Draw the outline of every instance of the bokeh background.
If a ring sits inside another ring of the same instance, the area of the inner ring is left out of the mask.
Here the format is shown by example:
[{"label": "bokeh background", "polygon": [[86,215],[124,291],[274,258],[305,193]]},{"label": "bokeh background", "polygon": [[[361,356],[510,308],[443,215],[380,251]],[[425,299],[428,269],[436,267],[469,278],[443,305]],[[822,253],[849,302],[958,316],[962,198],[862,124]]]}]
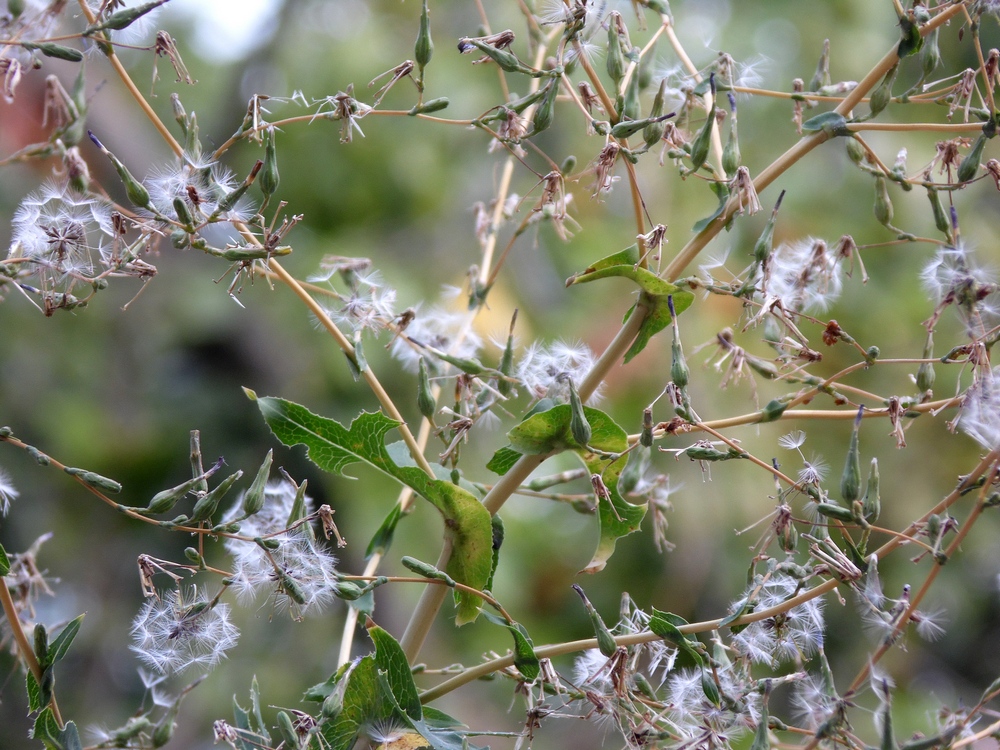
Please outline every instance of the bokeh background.
[{"label": "bokeh background", "polygon": [[[355,482],[324,476],[297,450],[278,446],[240,386],[284,397],[343,422],[378,404],[352,377],[341,354],[290,293],[259,278],[231,301],[224,262],[164,245],[153,261],[159,272],[136,300],[139,282],[118,280],[86,309],[45,318],[11,290],[0,306],[0,423],[60,461],[114,477],[124,485],[124,502],[137,505],[188,476],[188,433],[198,428],[207,462],[219,456],[251,476],[267,451],[320,502],[330,503],[349,545],[341,554],[343,570],[361,572],[366,541],[396,500],[397,487],[362,467]],[[462,286],[478,255],[472,204],[493,197],[503,153],[489,154],[482,132],[402,117],[369,117],[360,123],[365,135],[341,145],[336,122],[288,126],[278,136],[282,200],[305,220],[293,231],[286,267],[301,279],[316,271],[325,254],[370,257],[398,293],[400,305],[452,304],[443,286]],[[641,606],[673,611],[691,620],[718,617],[741,591],[756,532],[733,535],[773,509],[773,480],[744,462],[719,464],[705,477],[697,465],[662,453],[654,459],[677,488],[669,535],[676,549],[659,555],[649,527],[622,540],[605,572],[581,578],[597,537],[596,519],[543,499],[513,498],[502,511],[508,533],[495,593],[540,644],[589,636],[588,620],[569,584],[579,582],[610,621],[624,590]],[[156,19],[175,36],[197,86],[176,85],[164,59],[155,85],[149,52],[122,52],[136,80],[168,123],[171,90],[197,115],[205,144],[219,145],[238,127],[252,94],[317,99],[353,86],[360,100],[369,96],[368,81],[411,55],[420,7],[416,0],[310,0],[232,3],[174,1]],[[134,711],[143,693],[127,631],[142,601],[135,561],[140,552],[178,560],[189,539],[158,533],[118,515],[57,472],[43,469],[14,448],[2,447],[0,461],[22,494],[0,525],[0,541],[9,552],[24,549],[45,531],[54,533],[40,556],[57,596],[38,602],[39,618],[53,624],[87,613],[76,648],[56,676],[61,709],[82,726],[118,727]],[[856,0],[694,0],[672,2],[679,36],[698,65],[709,65],[720,50],[754,66],[766,88],[789,90],[792,78],[811,79],[824,38],[831,39],[833,80],[859,80],[894,42],[898,31],[891,3]],[[520,239],[477,326],[484,336],[502,336],[516,306],[520,341],[580,340],[599,352],[614,335],[633,293],[625,281],[564,288],[565,277],[634,241],[635,229],[624,184],[601,202],[590,198],[590,176],[570,186],[579,233],[564,243],[545,225]],[[1000,672],[997,522],[987,516],[943,575],[927,604],[943,610],[948,634],[929,647],[913,637],[887,660],[900,687],[897,732],[932,731],[936,706],[971,701]],[[244,704],[254,674],[269,706],[298,707],[302,690],[327,678],[335,667],[344,608],[298,623],[268,606],[238,613],[242,643],[186,702],[173,747],[210,747],[212,719],[230,719],[233,694]],[[920,357],[930,303],[917,278],[933,247],[905,243],[866,250],[867,285],[856,272],[829,313],[864,346],[879,345],[883,357]],[[894,237],[872,217],[872,179],[851,166],[840,142],[830,142],[794,167],[760,198],[767,208],[786,189],[776,240],[853,235],[859,244],[885,243]],[[977,460],[979,445],[946,429],[946,414],[914,420],[901,451],[883,422],[864,423],[863,462],[877,454],[881,463],[884,526],[900,527],[938,501]],[[450,96],[449,117],[472,118],[501,101],[495,70],[457,54],[456,38],[478,33],[481,22],[475,3],[440,0],[431,3],[436,51],[428,72],[428,96]],[[88,57],[89,127],[139,176],[171,161],[171,155],[98,55]],[[681,320],[698,412],[707,420],[752,411],[754,395],[745,381],[721,390],[710,350],[692,352],[726,326],[741,326],[740,307],[722,297],[698,299]],[[709,189],[649,155],[639,164],[640,182],[652,220],[668,224],[667,258],[691,237],[691,226],[716,205]],[[642,411],[670,379],[667,335],[609,378],[604,406],[628,431],[638,432]],[[797,140],[789,102],[741,97],[739,123],[743,161],[754,175]],[[838,477],[851,429],[847,421],[742,427],[729,432],[758,455],[798,468],[793,454],[777,452],[776,438],[794,427],[807,430],[806,453],[825,457]],[[42,75],[54,71],[69,88],[76,66],[46,59],[44,71],[24,76],[14,106],[0,102],[0,155],[42,138]],[[477,683],[437,704],[476,728],[520,731],[524,714],[506,682]],[[432,667],[477,662],[483,652],[508,648],[507,634],[483,622],[456,631],[444,611],[420,658]],[[998,194],[986,180],[957,196],[964,236],[985,263],[997,261]],[[829,599],[828,654],[846,685],[872,645],[859,635],[855,608]],[[30,747],[22,678],[8,653],[0,656],[0,750]],[[601,148],[573,108],[559,103],[555,127],[538,141],[557,163],[572,153],[585,166]],[[385,570],[396,571],[402,554],[436,560],[442,524],[434,510],[420,504],[400,529]],[[0,248],[9,241],[9,220],[22,198],[50,176],[52,162],[8,165],[0,170]],[[738,220],[706,252],[738,272],[747,264],[767,212]],[[415,383],[377,346],[368,346],[368,359],[406,415],[416,423]],[[868,139],[886,163],[905,145],[911,172],[934,156],[934,135],[878,133]],[[375,620],[399,637],[420,589],[399,585],[378,591]],[[563,719],[538,732],[535,748],[597,747],[602,738],[581,722]],[[929,236],[934,226],[925,195],[892,190],[898,227]],[[907,367],[877,367],[853,377],[852,384],[888,396],[914,393]],[[490,483],[484,460],[506,442],[501,431],[477,431],[464,451],[466,476]],[[903,550],[882,568],[888,594],[923,579],[928,563],[912,566]],[[955,23],[941,33],[946,75],[976,64]],[[944,121],[943,107],[891,105],[883,120]],[[491,28],[522,30],[515,3],[486,2]],[[830,348],[812,372],[825,377],[856,361],[855,351]],[[969,381],[958,367],[939,367],[935,392],[947,397]],[[230,150],[225,162],[241,176],[262,152],[247,143]],[[104,159],[84,144],[93,173],[114,195],[122,192]],[[938,328],[939,353],[962,340],[961,322],[947,315]],[[415,92],[405,80],[386,96],[383,107],[409,109]],[[663,41],[652,56],[654,76],[678,62]],[[512,190],[523,195],[536,188],[532,173],[518,169]],[[737,335],[750,351],[769,356],[757,330]],[[627,4],[620,8],[638,45],[646,40]],[[984,48],[997,45],[997,24],[983,23]],[[293,104],[274,103],[274,117],[302,113]],[[784,391],[761,382],[760,404]],[[553,460],[544,469],[571,468],[571,461]],[[904,64],[900,86],[917,76]],[[359,633],[356,653],[369,648]]]}]

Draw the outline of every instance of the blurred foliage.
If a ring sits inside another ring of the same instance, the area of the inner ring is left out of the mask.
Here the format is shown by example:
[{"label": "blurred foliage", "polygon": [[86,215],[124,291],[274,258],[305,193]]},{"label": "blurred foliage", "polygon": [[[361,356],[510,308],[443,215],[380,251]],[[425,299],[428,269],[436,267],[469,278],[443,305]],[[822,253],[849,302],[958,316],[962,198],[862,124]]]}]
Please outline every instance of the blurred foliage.
[{"label": "blurred foliage", "polygon": [[[151,283],[119,281],[82,311],[45,318],[12,291],[0,307],[0,422],[55,458],[120,480],[129,503],[138,504],[188,476],[188,432],[200,429],[206,461],[223,455],[229,468],[252,472],[267,450],[321,502],[330,503],[349,546],[342,553],[343,569],[361,570],[366,541],[396,499],[397,487],[364,468],[361,483],[324,476],[297,450],[279,447],[240,387],[287,398],[346,423],[361,409],[378,408],[368,389],[353,381],[343,356],[291,294],[259,277],[230,300],[225,264],[163,244]],[[305,217],[290,238],[295,250],[284,265],[300,279],[310,275],[325,254],[371,257],[405,306],[440,297],[442,284],[462,287],[479,251],[473,232],[473,205],[494,195],[503,151],[488,156],[481,131],[408,118],[368,115],[351,145],[339,143],[338,122],[289,125],[276,134],[282,179],[278,197]],[[55,533],[41,555],[58,597],[39,602],[39,617],[57,623],[88,612],[69,666],[78,682],[60,694],[64,713],[119,725],[142,692],[127,643],[129,622],[143,599],[133,562],[140,553],[177,558],[190,540],[151,531],[112,512],[61,476],[6,448],[0,461],[23,494],[0,528],[4,548],[22,550],[44,531]],[[155,85],[148,53],[122,55],[167,123],[171,90],[197,115],[207,144],[222,144],[240,123],[251,95],[324,97],[353,86],[360,100],[370,95],[366,82],[410,56],[420,4],[393,0],[296,0],[277,4],[272,24],[240,59],[219,61],[212,50],[189,46],[198,13],[174,14],[169,4],[158,21],[175,35],[197,86],[176,85],[162,60]],[[606,571],[582,582],[595,606],[612,622],[623,589],[638,602],[696,619],[718,617],[742,589],[749,548],[764,528],[732,536],[773,510],[773,480],[737,461],[715,466],[708,477],[692,462],[655,456],[675,487],[669,553],[656,554],[650,529],[622,540]],[[522,237],[477,323],[484,335],[503,339],[512,308],[519,307],[518,340],[581,339],[599,352],[617,331],[632,294],[623,281],[563,289],[564,278],[634,240],[635,228],[624,184],[600,202],[589,198],[591,175],[583,174],[570,211],[582,228],[566,243],[545,225]],[[722,50],[758,66],[766,87],[788,91],[792,78],[810,79],[824,39],[830,37],[834,80],[858,80],[898,36],[891,2],[765,0],[676,0],[677,31],[700,67]],[[929,728],[925,714],[941,701],[971,700],[999,672],[997,572],[996,519],[987,517],[960,559],[946,567],[930,603],[946,610],[949,628],[943,641],[892,655],[900,690],[898,725]],[[503,509],[507,539],[494,591],[539,644],[591,635],[586,614],[570,588],[596,540],[596,522],[560,503],[516,497]],[[268,606],[242,616],[239,652],[183,707],[184,729],[174,747],[205,747],[210,720],[229,716],[231,695],[242,694],[254,673],[271,703],[297,708],[302,688],[325,679],[335,666],[343,613],[295,624]],[[745,267],[778,190],[786,190],[775,240],[853,235],[860,244],[887,242],[893,235],[873,219],[871,179],[850,167],[840,139],[826,143],[761,196],[765,212],[739,220],[707,250],[737,272]],[[882,357],[916,356],[930,305],[915,279],[931,248],[905,243],[864,251],[867,286],[856,272],[829,313],[864,346],[880,345]],[[876,453],[882,463],[883,525],[899,527],[941,498],[976,460],[977,448],[966,436],[947,434],[942,414],[909,424],[906,450],[898,450],[883,421],[863,423],[863,464]],[[449,118],[472,118],[501,101],[494,67],[472,65],[453,48],[457,37],[477,34],[481,22],[474,3],[445,0],[431,3],[437,48],[428,73],[428,97],[450,96]],[[171,156],[98,57],[88,60],[89,125],[140,176]],[[739,316],[739,306],[730,298],[705,297],[680,320],[693,373],[693,398],[705,420],[754,410],[746,381],[722,390],[708,350],[691,353]],[[711,191],[647,156],[641,175],[642,193],[653,219],[668,224],[666,258],[691,236],[691,226],[716,206]],[[605,387],[612,415],[631,433],[640,429],[642,411],[670,377],[667,333],[625,368],[616,368]],[[787,101],[740,97],[739,119],[743,161],[754,175],[798,139]],[[741,427],[730,433],[749,449],[773,450],[774,437],[796,426],[808,431],[807,451],[824,456],[838,475],[851,429],[846,422]],[[457,631],[441,616],[421,659],[434,666],[508,647],[507,635],[482,622]],[[510,688],[495,683],[471,686],[442,702],[442,709],[481,725],[519,731],[519,713],[504,714]],[[38,137],[41,126],[41,75],[25,76],[16,107],[0,102],[0,154]],[[981,183],[961,197],[964,236],[984,256],[996,260],[997,194]],[[24,698],[9,656],[0,656],[0,749],[27,747]],[[441,522],[430,508],[420,505],[401,527],[388,568],[399,573],[398,555],[436,559]],[[858,638],[851,609],[827,603],[834,673],[860,668],[868,645]],[[0,183],[0,215],[6,219],[53,165],[4,166]],[[381,347],[369,346],[368,359],[408,418],[416,422],[415,378],[395,371]],[[540,144],[557,163],[572,153],[586,166],[596,151],[579,119]],[[378,623],[400,634],[419,589],[399,586],[376,593]],[[934,155],[934,134],[876,134],[867,139],[887,163],[900,142],[917,165]],[[893,191],[897,225],[924,234],[933,229],[925,195]],[[913,391],[900,369],[874,366],[852,384],[879,394]],[[537,737],[536,748],[592,745],[583,729],[566,723]],[[940,46],[951,70],[974,64],[957,43],[958,23],[943,29]],[[465,467],[482,465],[505,437],[483,432],[466,448]],[[889,592],[918,577],[902,554],[882,567]],[[523,28],[514,3],[488,3],[492,29]],[[813,372],[827,377],[857,359],[845,346],[830,349]],[[227,165],[243,176],[263,150],[243,143],[228,154]],[[382,108],[408,110],[416,94],[405,80],[386,96]],[[534,174],[519,169],[512,188],[531,205],[539,190]],[[87,158],[103,185],[118,190],[115,174],[87,143]],[[958,368],[938,367],[937,394],[958,390]],[[651,59],[665,70],[676,60],[662,39]],[[939,341],[955,340],[962,326],[950,318],[939,325]],[[45,60],[69,87],[76,67]],[[754,330],[736,335],[749,350],[764,351]],[[984,48],[997,44],[997,24],[983,24]],[[783,391],[761,383],[759,404]],[[300,113],[274,101],[273,113]],[[563,455],[551,470],[573,466]],[[355,652],[370,649],[361,635]]]}]

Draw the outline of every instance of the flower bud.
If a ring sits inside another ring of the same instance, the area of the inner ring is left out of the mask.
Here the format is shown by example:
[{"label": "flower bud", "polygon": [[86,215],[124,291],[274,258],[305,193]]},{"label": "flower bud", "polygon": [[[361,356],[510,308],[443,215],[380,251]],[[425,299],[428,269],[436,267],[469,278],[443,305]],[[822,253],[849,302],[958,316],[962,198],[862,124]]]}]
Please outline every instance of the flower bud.
[{"label": "flower bud", "polygon": [[848,156],[853,163],[859,165],[866,159],[867,155],[866,149],[864,147],[858,139],[853,137],[848,137],[846,140],[846,149]]},{"label": "flower bud", "polygon": [[205,494],[196,502],[191,514],[190,523],[197,523],[210,520],[211,516],[215,513],[221,500],[228,492],[236,481],[242,477],[244,471],[238,470],[222,481],[216,488]]},{"label": "flower bud", "polygon": [[658,119],[662,114],[665,96],[666,82],[666,77],[661,82],[658,90],[654,98],[650,114],[650,121],[643,131],[643,139],[647,148],[651,148],[658,144],[662,138],[665,130],[665,125]]},{"label": "flower bud", "polygon": [[91,140],[111,161],[123,182],[125,186],[128,199],[136,206],[142,208],[149,208],[151,203],[150,196],[146,188],[139,181],[135,179],[123,163],[102,144],[92,132],[88,131]]},{"label": "flower bud", "polygon": [[[923,393],[930,391],[933,387],[935,380],[935,372],[932,362],[928,360],[919,366],[916,377],[916,384],[919,390]],[[923,352],[923,359],[930,360],[933,358],[933,333],[929,332]]]},{"label": "flower bud", "polygon": [[428,0],[423,0],[418,35],[414,48],[414,59],[417,64],[419,73],[419,77],[422,83],[424,69],[431,59],[433,52],[433,45],[431,34],[429,15]]},{"label": "flower bud", "polygon": [[12,20],[17,20],[23,12],[25,8],[25,4],[24,0],[8,0],[7,5],[7,10]]},{"label": "flower bud", "polygon": [[716,123],[714,103],[715,99],[715,91],[714,72],[710,76],[711,100],[705,123],[692,141],[690,154],[691,164],[690,172],[695,172],[704,165],[710,149],[712,133]]},{"label": "flower bud", "polygon": [[892,96],[891,90],[895,80],[898,70],[898,61],[886,74],[882,81],[874,90],[870,95],[869,104],[870,110],[869,119],[872,119],[882,112],[891,100]]},{"label": "flower bud", "polygon": [[86,36],[90,36],[99,31],[108,30],[121,30],[126,28],[141,17],[169,0],[154,0],[143,4],[115,12],[104,20],[89,27],[82,33]]},{"label": "flower bud", "polygon": [[123,486],[118,482],[93,472],[82,469],[71,467],[65,467],[64,472],[79,479],[79,480],[96,489],[113,493],[119,493]]},{"label": "flower bud", "polygon": [[421,414],[429,420],[432,420],[436,407],[436,402],[432,394],[430,382],[425,360],[422,356],[419,360],[418,385],[417,404]]},{"label": "flower bud", "polygon": [[927,189],[928,197],[932,206],[935,223],[936,228],[945,235],[950,238],[950,223],[946,215],[939,193],[934,187],[928,186]]},{"label": "flower bud", "polygon": [[633,75],[630,78],[622,99],[619,114],[621,119],[630,120],[638,120],[641,114],[640,91],[639,78],[638,71],[633,71]]},{"label": "flower bud", "polygon": [[300,744],[298,736],[296,732],[291,718],[286,711],[280,710],[277,714],[277,727],[282,739],[284,750],[297,750]]},{"label": "flower bud", "polygon": [[861,493],[860,459],[859,444],[859,434],[864,408],[860,406],[855,419],[847,456],[841,479],[841,494],[844,500],[850,504],[859,498]]},{"label": "flower bud", "polygon": [[877,521],[879,517],[881,509],[880,500],[880,478],[877,458],[872,458],[866,493],[863,500],[862,509],[865,518],[868,522],[873,523]]},{"label": "flower bud", "polygon": [[833,503],[821,502],[816,505],[816,511],[822,516],[846,523],[854,523],[856,520],[852,511],[848,509]]},{"label": "flower bud", "polygon": [[186,547],[183,552],[185,559],[194,564],[200,566],[205,562],[201,554],[193,547]]},{"label": "flower bud", "polygon": [[574,383],[570,378],[568,385],[571,410],[571,421],[570,425],[573,438],[581,447],[586,447],[590,442],[592,435],[592,430],[585,414],[583,405]]},{"label": "flower bud", "polygon": [[612,11],[608,18],[608,47],[606,65],[607,71],[617,90],[623,76],[626,66],[624,51],[622,47],[622,41],[618,31],[620,15],[617,11]]},{"label": "flower bud", "polygon": [[960,183],[967,182],[974,179],[979,169],[981,159],[986,142],[988,138],[985,133],[979,135],[974,144],[972,149],[961,162],[957,171],[957,178]]},{"label": "flower bud", "polygon": [[509,396],[513,389],[513,384],[508,378],[512,377],[514,366],[514,341],[513,332],[517,317],[517,310],[515,309],[511,322],[508,336],[504,351],[498,368],[500,373],[505,377],[498,380],[497,385],[497,389],[500,394],[505,397]]},{"label": "flower bud", "polygon": [[652,407],[646,407],[643,412],[642,429],[640,436],[640,443],[643,447],[648,448],[652,446],[653,442],[653,430]]},{"label": "flower bud", "polygon": [[259,512],[263,507],[266,484],[268,480],[273,456],[273,450],[269,450],[250,487],[244,495],[242,504],[243,518],[247,518]]},{"label": "flower bud", "polygon": [[736,104],[736,99],[732,92],[728,93],[731,111],[729,136],[723,150],[722,159],[722,165],[727,175],[733,175],[741,163],[741,154],[738,139],[738,126]]},{"label": "flower bud", "polygon": [[941,64],[941,55],[939,47],[939,27],[926,37],[925,36],[924,44],[920,52],[920,57],[922,73],[925,78],[933,73],[933,71]]},{"label": "flower bud", "polygon": [[891,228],[891,223],[894,215],[893,206],[889,195],[886,178],[881,174],[875,175],[875,191],[874,214],[878,222],[887,228]]},{"label": "flower bud", "polygon": [[643,462],[644,456],[648,454],[648,449],[644,447],[639,447],[630,451],[627,463],[625,467],[620,474],[617,488],[620,494],[626,494],[635,489],[641,478]]},{"label": "flower bud", "polygon": [[831,78],[829,66],[830,50],[830,39],[825,39],[823,45],[821,55],[819,59],[815,73],[809,84],[809,91],[816,92],[822,87],[831,85]]},{"label": "flower bud", "polygon": [[50,665],[49,646],[47,629],[44,624],[40,622],[36,622],[34,629],[34,653],[40,666],[44,669]]},{"label": "flower bud", "polygon": [[409,110],[408,115],[413,116],[420,114],[428,114],[446,109],[450,104],[449,98],[445,97],[440,97],[425,101],[421,104],[415,106]]},{"label": "flower bud", "polygon": [[589,600],[580,586],[574,583],[572,587],[578,594],[581,598],[594,628],[599,650],[604,656],[609,658],[615,654],[618,647],[616,642],[600,615]]},{"label": "flower bud", "polygon": [[456,581],[444,572],[432,565],[408,556],[403,556],[401,562],[407,569],[425,578],[443,581],[447,586],[454,588],[456,585]]},{"label": "flower bud", "polygon": [[773,239],[776,217],[785,193],[784,189],[780,194],[772,211],[772,213],[754,247],[754,259],[756,263],[761,264],[765,262],[771,254],[773,249]]},{"label": "flower bud", "polygon": [[534,112],[532,123],[533,127],[533,133],[538,133],[546,129],[551,125],[554,114],[555,103],[559,86],[559,79],[552,79],[547,83],[544,96]]},{"label": "flower bud", "polygon": [[265,154],[263,162],[263,167],[260,173],[259,179],[259,183],[262,193],[267,197],[273,195],[277,189],[280,181],[279,176],[276,153],[274,126],[270,126],[265,132]]}]

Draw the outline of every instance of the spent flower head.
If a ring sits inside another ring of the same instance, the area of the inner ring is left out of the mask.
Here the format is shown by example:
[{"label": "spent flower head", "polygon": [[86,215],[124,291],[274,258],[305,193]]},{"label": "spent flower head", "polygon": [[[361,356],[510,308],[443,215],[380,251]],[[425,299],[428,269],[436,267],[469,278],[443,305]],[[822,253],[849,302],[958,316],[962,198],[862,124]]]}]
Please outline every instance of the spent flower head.
[{"label": "spent flower head", "polygon": [[801,311],[826,309],[840,295],[842,288],[841,272],[836,252],[821,239],[809,238],[798,242],[781,244],[773,253],[768,271],[764,276],[763,289],[767,298],[780,300],[786,309]]},{"label": "spent flower head", "polygon": [[483,343],[482,338],[468,327],[468,315],[436,307],[424,312],[417,309],[415,317],[406,329],[406,336],[396,337],[390,352],[403,366],[407,371],[417,373],[420,359],[425,358],[428,367],[433,373],[441,370],[442,364],[434,358],[427,356],[421,345],[428,346],[460,359],[471,359],[477,357]]},{"label": "spent flower head", "polygon": [[[572,344],[560,341],[555,341],[548,345],[533,344],[526,349],[522,358],[518,365],[516,375],[524,386],[535,399],[550,398],[562,403],[570,400],[570,382],[577,386],[581,383],[593,366],[594,360],[593,352],[585,345],[580,343]],[[596,392],[587,402],[593,402],[599,398]]]},{"label": "spent flower head", "polygon": [[230,621],[230,611],[228,605],[210,601],[204,591],[192,586],[186,592],[181,589],[174,589],[161,598],[149,598],[133,621],[131,632],[134,644],[129,647],[147,664],[161,673],[179,673],[192,667],[213,668],[238,641],[239,631]]},{"label": "spent flower head", "polygon": [[15,487],[8,473],[0,467],[0,516],[6,515],[9,510],[10,504],[12,500],[18,497],[19,493]]},{"label": "spent flower head", "polygon": [[[733,637],[733,644],[738,652],[753,661],[775,667],[781,662],[792,661],[799,662],[814,654],[822,644],[824,625],[821,599],[815,598],[766,619],[752,623]],[[780,606],[799,592],[799,581],[793,577],[779,574],[773,576],[760,586],[751,586],[743,597],[755,600],[758,609],[767,609]]]},{"label": "spent flower head", "polygon": [[986,449],[991,451],[1000,448],[1000,367],[981,375],[971,388],[966,392],[957,426]]}]

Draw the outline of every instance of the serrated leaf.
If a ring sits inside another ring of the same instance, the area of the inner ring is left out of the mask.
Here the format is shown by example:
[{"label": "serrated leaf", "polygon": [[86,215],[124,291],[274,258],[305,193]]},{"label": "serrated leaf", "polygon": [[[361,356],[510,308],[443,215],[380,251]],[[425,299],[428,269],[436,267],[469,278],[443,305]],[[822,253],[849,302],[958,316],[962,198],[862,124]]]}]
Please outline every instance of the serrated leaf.
[{"label": "serrated leaf", "polygon": [[[445,535],[452,541],[452,553],[444,571],[457,581],[478,590],[485,588],[491,574],[493,555],[492,545],[493,535],[490,514],[478,499],[458,486],[446,481],[434,480],[428,482],[426,487],[427,499],[439,509],[445,520]],[[475,620],[482,600],[478,596],[462,591],[455,591],[457,611],[456,624],[462,625]]]},{"label": "serrated leaf", "polygon": [[0,545],[0,577],[8,575],[10,570],[10,564],[9,559],[2,545]]},{"label": "serrated leaf", "polygon": [[715,182],[711,182],[710,185],[718,200],[718,205],[712,214],[696,222],[692,227],[692,231],[696,233],[700,233],[722,214],[728,202],[729,196],[728,190],[723,183]]},{"label": "serrated leaf", "polygon": [[682,633],[677,627],[688,624],[684,619],[674,614],[660,611],[653,608],[651,617],[648,626],[653,633],[677,646],[681,653],[687,656],[698,666],[703,668],[706,663],[700,651],[700,644]]},{"label": "serrated leaf", "polygon": [[33,713],[40,710],[43,706],[41,689],[32,671],[28,670],[26,673],[26,690],[28,699],[29,713]]},{"label": "serrated leaf", "polygon": [[266,422],[276,437],[287,446],[306,445],[308,458],[320,468],[337,476],[346,476],[343,471],[354,463],[366,463],[397,479],[424,497],[428,476],[416,466],[398,466],[391,458],[385,446],[385,435],[400,424],[379,412],[362,412],[347,429],[337,421],[314,414],[299,404],[275,397],[258,397],[249,390],[247,395],[256,402]]},{"label": "serrated leaf", "polygon": [[[622,359],[626,363],[643,350],[653,336],[668,326],[672,322],[667,299],[669,295],[673,297],[675,311],[679,314],[688,308],[693,302],[694,295],[662,279],[650,271],[636,265],[638,259],[634,262],[622,263],[616,262],[623,257],[632,257],[631,247],[626,250],[598,261],[579,274],[569,279],[567,285],[590,282],[601,278],[616,277],[624,277],[633,281],[640,286],[640,301],[648,311],[641,325],[635,340]],[[625,318],[632,314],[634,307]]]},{"label": "serrated leaf", "polygon": [[847,127],[847,120],[843,115],[835,111],[831,111],[817,115],[805,121],[802,125],[802,131],[805,133],[815,133],[821,131],[831,137],[842,136],[850,136],[851,132]]},{"label": "serrated leaf", "polygon": [[525,628],[518,623],[509,623],[501,617],[490,612],[483,612],[484,617],[494,624],[505,628],[512,634],[514,641],[514,664],[525,678],[529,681],[534,680],[540,672],[540,663],[534,651],[532,642]]},{"label": "serrated leaf", "polygon": [[508,445],[496,451],[486,466],[487,469],[501,476],[505,475],[523,455]]},{"label": "serrated leaf", "polygon": [[63,743],[62,732],[54,716],[51,708],[47,707],[36,717],[31,734],[32,738],[43,743],[48,750],[69,750]]},{"label": "serrated leaf", "polygon": [[49,647],[50,663],[54,664],[63,658],[68,650],[79,631],[85,614],[81,614],[65,626],[51,643]]},{"label": "serrated leaf", "polygon": [[367,630],[376,648],[374,656],[376,667],[385,674],[393,696],[402,711],[413,718],[421,719],[422,713],[419,697],[408,661],[398,642],[387,631],[375,624]]}]

